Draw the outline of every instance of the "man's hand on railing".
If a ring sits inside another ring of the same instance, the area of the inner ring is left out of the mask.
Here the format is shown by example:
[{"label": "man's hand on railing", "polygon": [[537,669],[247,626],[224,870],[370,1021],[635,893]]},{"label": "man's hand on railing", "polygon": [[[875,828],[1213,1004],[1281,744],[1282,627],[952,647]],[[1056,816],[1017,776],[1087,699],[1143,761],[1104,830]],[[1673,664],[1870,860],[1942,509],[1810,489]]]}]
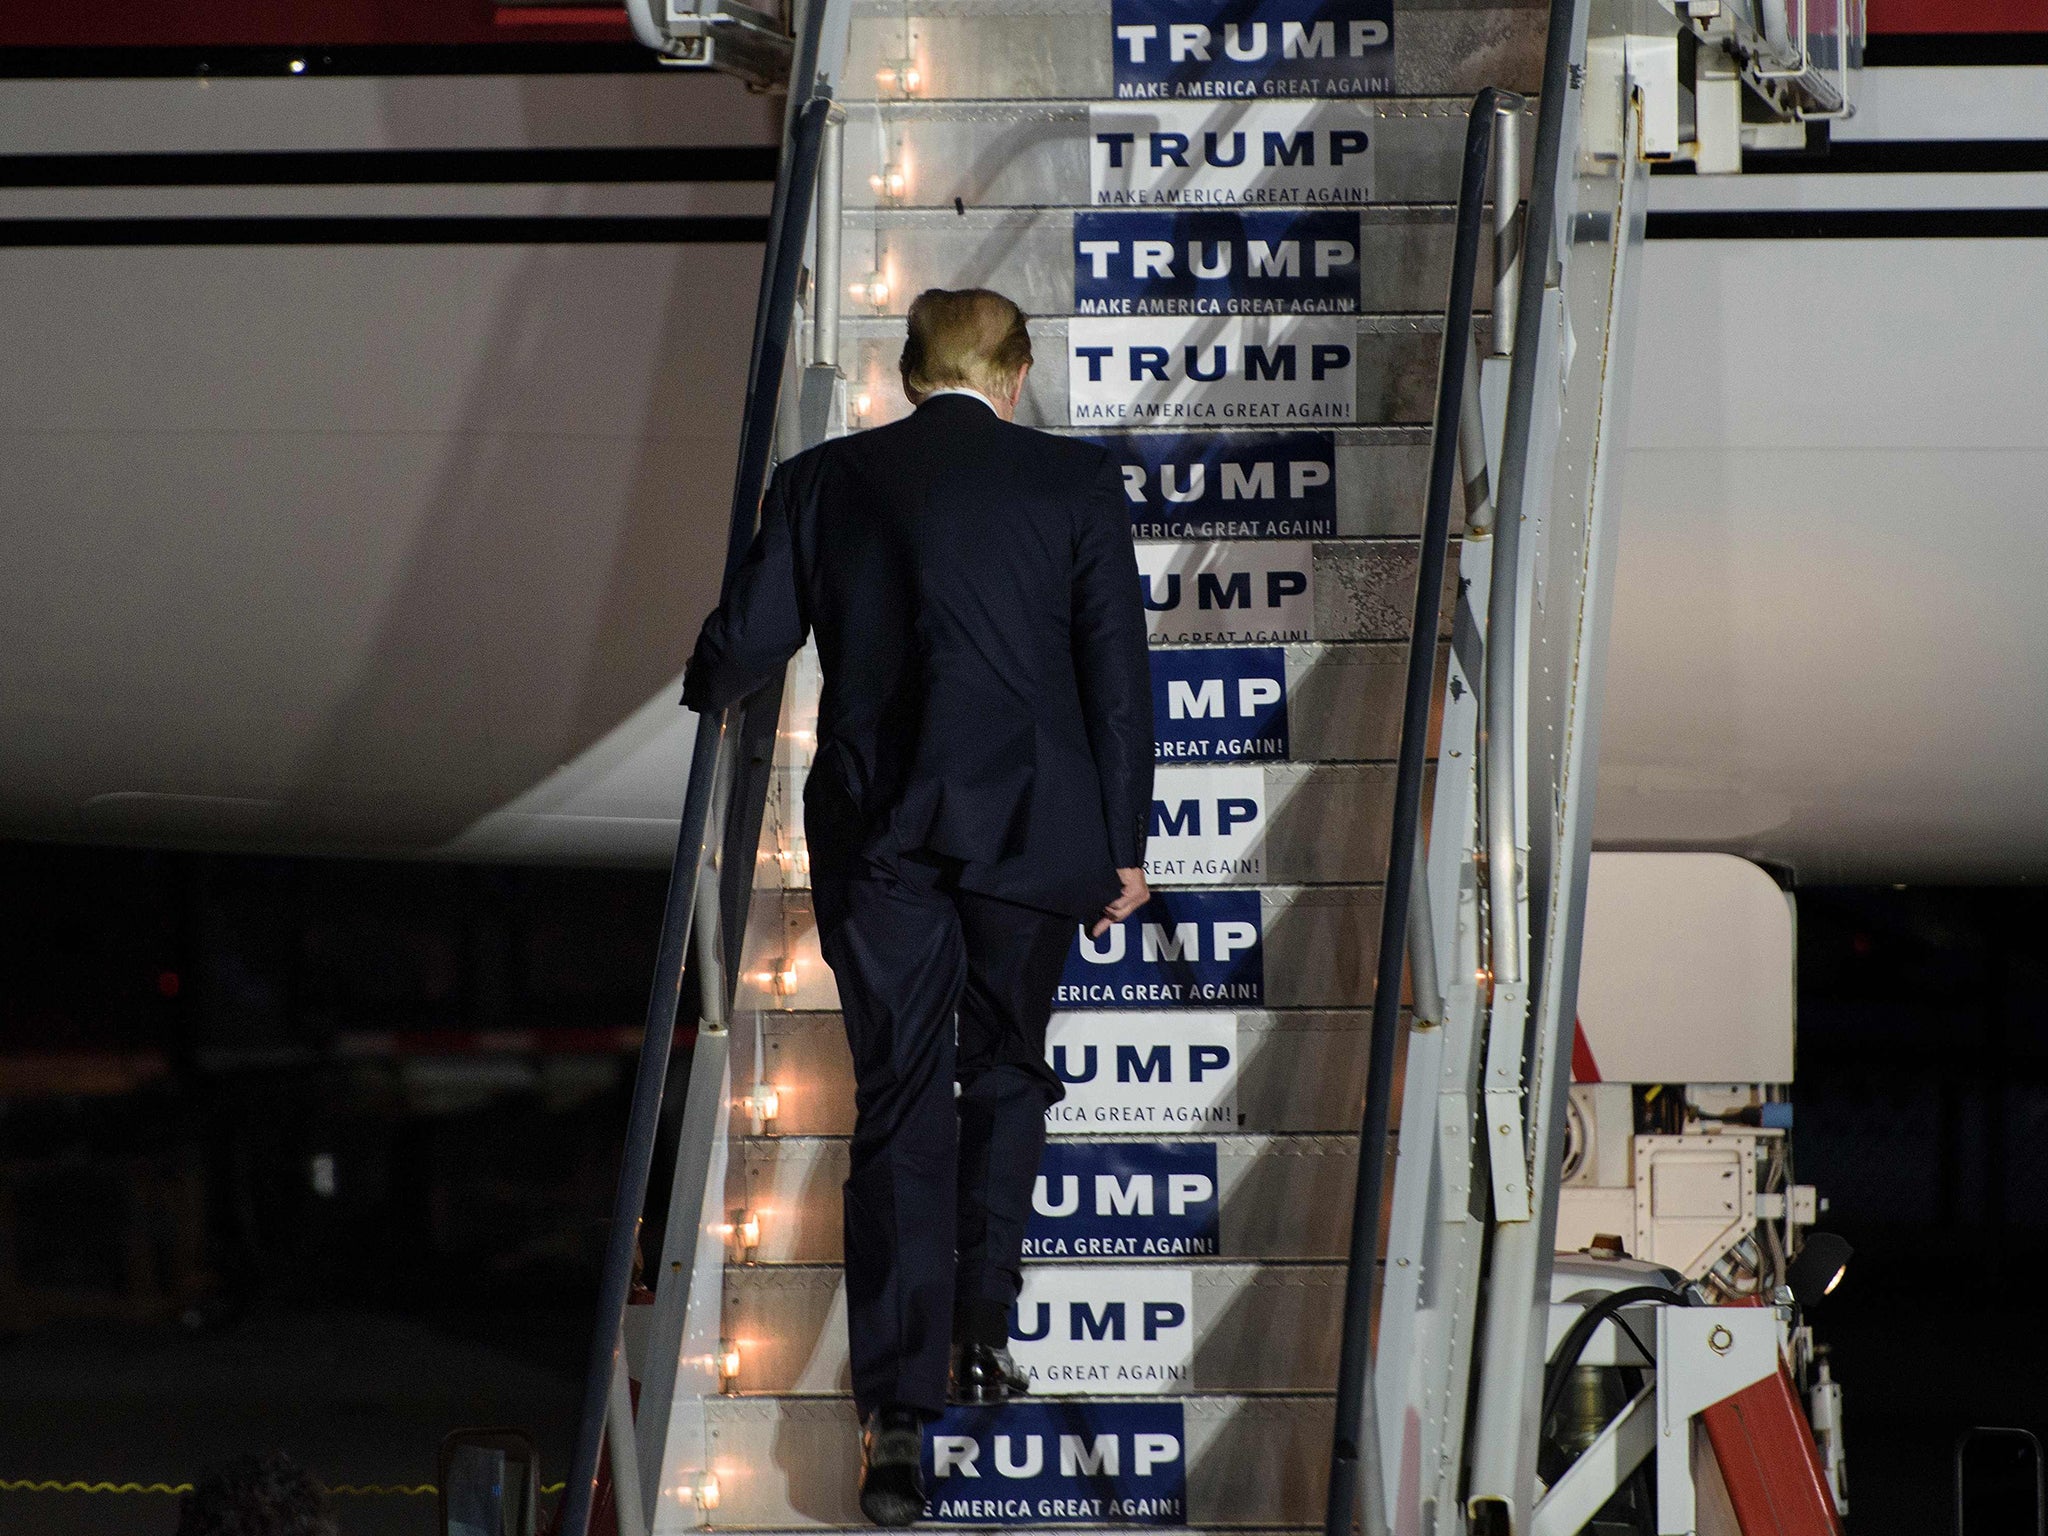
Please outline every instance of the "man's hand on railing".
[{"label": "man's hand on railing", "polygon": [[1122,887],[1120,894],[1103,909],[1104,915],[1090,928],[1091,937],[1099,937],[1114,923],[1121,922],[1137,911],[1149,898],[1150,894],[1143,868],[1119,868],[1118,873]]}]

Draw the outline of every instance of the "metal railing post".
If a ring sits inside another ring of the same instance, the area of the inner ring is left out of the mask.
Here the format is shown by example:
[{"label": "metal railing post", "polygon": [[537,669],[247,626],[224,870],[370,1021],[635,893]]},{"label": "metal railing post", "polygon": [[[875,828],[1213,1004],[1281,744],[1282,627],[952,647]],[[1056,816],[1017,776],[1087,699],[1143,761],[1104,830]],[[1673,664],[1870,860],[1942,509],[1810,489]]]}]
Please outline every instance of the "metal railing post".
[{"label": "metal railing post", "polygon": [[[700,721],[664,910],[654,983],[650,990],[619,1181],[611,1214],[577,1441],[558,1529],[565,1536],[586,1536],[595,1496],[600,1451],[611,1406],[613,1377],[623,1366],[622,1327],[678,1010],[695,897],[707,857],[705,834],[717,790],[725,722],[723,716]],[[613,1438],[632,1432],[630,1423],[616,1427]]]},{"label": "metal railing post", "polygon": [[[1526,442],[1538,346],[1536,330],[1552,253],[1549,237],[1553,208],[1541,208],[1539,260],[1531,262],[1526,234],[1538,229],[1535,206],[1520,217],[1520,112],[1496,117],[1498,157],[1494,167],[1495,315],[1496,355],[1513,355],[1517,387],[1511,387],[1504,421],[1501,475],[1494,489],[1495,543],[1482,704],[1484,845],[1488,861],[1490,967],[1495,987],[1523,982],[1519,913],[1518,789],[1515,766],[1518,563],[1527,467]],[[1543,187],[1554,202],[1554,184]]]},{"label": "metal railing post", "polygon": [[[1520,553],[1529,505],[1549,493],[1530,481],[1548,462],[1536,452],[1538,399],[1554,403],[1538,373],[1557,362],[1544,345],[1545,323],[1557,323],[1548,301],[1561,269],[1559,209],[1576,184],[1564,160],[1568,114],[1583,111],[1582,93],[1573,84],[1575,34],[1582,37],[1586,8],[1576,0],[1557,0],[1548,18],[1532,181],[1516,278],[1512,361],[1504,410],[1481,695],[1483,819],[1492,997],[1488,1002],[1486,1091],[1489,1111],[1498,1097],[1505,1107],[1489,1124],[1509,1123],[1515,1134],[1490,1140],[1495,1210],[1479,1335],[1466,1465],[1467,1516],[1474,1531],[1491,1534],[1516,1529],[1534,1467],[1527,1464],[1525,1368],[1528,1341],[1541,1328],[1539,1298],[1509,1282],[1540,1273],[1554,1232],[1540,1229],[1544,1207],[1533,1195],[1525,1105],[1538,1091],[1525,1075],[1529,989],[1523,946],[1528,927],[1523,907],[1524,851],[1518,840],[1524,784],[1518,738],[1523,726],[1518,673],[1522,659]],[[1503,1215],[1503,1203],[1519,1192],[1521,1215]]]},{"label": "metal railing post", "polygon": [[[1514,526],[1503,531],[1495,546],[1482,705],[1484,847],[1487,853],[1490,943],[1489,964],[1495,985],[1522,981],[1518,911],[1517,788],[1514,769],[1516,564],[1519,554],[1522,475],[1515,475]],[[1523,275],[1525,222],[1520,215],[1520,111],[1496,114],[1493,204],[1495,271],[1493,324],[1496,356],[1511,356],[1516,349]],[[1501,483],[1493,486],[1493,521],[1497,532],[1509,476],[1504,461]]]},{"label": "metal railing post", "polygon": [[1505,356],[1510,354],[1517,321],[1522,248],[1520,131],[1523,107],[1518,97],[1513,107],[1497,107],[1494,122],[1493,161],[1493,237],[1494,283],[1492,310],[1493,355]]},{"label": "metal railing post", "polygon": [[1427,852],[1422,838],[1419,834],[1413,841],[1411,888],[1409,899],[1408,944],[1413,1015],[1419,1023],[1441,1024],[1445,1016],[1445,1006],[1437,962],[1435,927],[1427,873]]},{"label": "metal railing post", "polygon": [[821,140],[814,233],[813,318],[813,365],[837,369],[839,359],[839,338],[843,281],[842,275],[844,111],[834,106],[825,119]]},{"label": "metal railing post", "polygon": [[[1411,938],[1434,951],[1427,923],[1411,931],[1421,836],[1421,807],[1453,497],[1459,482],[1460,417],[1473,332],[1473,314],[1489,151],[1499,103],[1520,99],[1489,88],[1476,96],[1468,122],[1449,295],[1445,313],[1428,487],[1411,627],[1404,704],[1373,1003],[1369,1064],[1359,1142],[1325,1523],[1325,1536],[1349,1536],[1356,1515],[1366,1536],[1382,1536],[1388,1529],[1372,1377],[1374,1347],[1371,1324],[1380,1235],[1379,1212],[1388,1161],[1394,1073],[1400,1035],[1402,987]],[[1417,999],[1435,991],[1434,965],[1417,969]],[[1423,1005],[1441,1012],[1433,996]]]},{"label": "metal railing post", "polygon": [[[700,879],[697,888],[693,933],[694,955],[699,983],[699,1029],[701,1033],[723,1033],[727,1029],[731,980],[728,972],[722,920],[722,882],[715,877]],[[707,827],[706,847],[714,850],[722,847],[724,815],[720,814],[717,827]],[[729,789],[734,774],[721,772],[719,778]],[[726,753],[721,752],[721,768],[725,768]],[[715,859],[707,859],[707,865],[715,865]]]},{"label": "metal railing post", "polygon": [[619,1536],[647,1536],[648,1528],[644,1514],[638,1447],[633,1428],[633,1410],[629,1375],[622,1351],[615,1359],[608,1400],[608,1446],[612,1476],[614,1516]]},{"label": "metal railing post", "polygon": [[[723,1033],[731,981],[723,957],[723,914],[715,862],[723,843],[727,800],[737,776],[725,761],[735,725],[724,712],[700,720],[671,872],[618,1184],[607,1239],[577,1438],[557,1529],[561,1536],[588,1536],[615,1374],[622,1362],[621,1335],[688,954],[694,946],[702,975],[702,1029]],[[812,211],[826,119],[833,109],[828,80],[818,73],[832,0],[817,0],[804,21],[792,83],[792,102],[756,310],[724,573],[728,585],[752,538],[770,466],[780,394],[795,330],[794,316],[808,219]],[[614,1426],[613,1438],[639,1433],[631,1422]],[[708,1127],[684,1125],[681,1135],[710,1134]]]},{"label": "metal railing post", "polygon": [[1464,481],[1465,529],[1468,536],[1483,537],[1491,533],[1494,524],[1493,491],[1488,464],[1480,385],[1481,375],[1476,340],[1469,340],[1458,428],[1459,457]]}]

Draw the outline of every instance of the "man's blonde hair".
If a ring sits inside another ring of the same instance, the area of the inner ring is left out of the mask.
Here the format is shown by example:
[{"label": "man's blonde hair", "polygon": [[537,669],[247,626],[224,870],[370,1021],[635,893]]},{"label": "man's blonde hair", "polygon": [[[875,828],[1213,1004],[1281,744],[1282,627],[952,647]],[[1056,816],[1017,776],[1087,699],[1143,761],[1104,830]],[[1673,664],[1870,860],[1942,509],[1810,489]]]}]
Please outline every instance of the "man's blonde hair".
[{"label": "man's blonde hair", "polygon": [[1033,357],[1024,314],[1011,299],[988,289],[930,290],[919,295],[909,308],[907,337],[899,365],[906,394],[915,404],[934,391],[950,387],[969,387],[994,397],[1006,394]]}]

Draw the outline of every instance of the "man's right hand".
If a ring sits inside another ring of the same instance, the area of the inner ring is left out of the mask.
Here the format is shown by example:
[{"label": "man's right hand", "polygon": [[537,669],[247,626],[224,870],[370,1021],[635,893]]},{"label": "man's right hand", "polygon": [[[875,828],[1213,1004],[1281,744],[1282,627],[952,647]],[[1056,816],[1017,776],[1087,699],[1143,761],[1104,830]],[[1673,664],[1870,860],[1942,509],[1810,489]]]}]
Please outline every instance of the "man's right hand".
[{"label": "man's right hand", "polygon": [[1150,894],[1142,867],[1134,868],[1121,868],[1117,871],[1121,884],[1121,893],[1103,909],[1103,915],[1090,930],[1091,937],[1100,937],[1111,926],[1128,918],[1149,900]]}]

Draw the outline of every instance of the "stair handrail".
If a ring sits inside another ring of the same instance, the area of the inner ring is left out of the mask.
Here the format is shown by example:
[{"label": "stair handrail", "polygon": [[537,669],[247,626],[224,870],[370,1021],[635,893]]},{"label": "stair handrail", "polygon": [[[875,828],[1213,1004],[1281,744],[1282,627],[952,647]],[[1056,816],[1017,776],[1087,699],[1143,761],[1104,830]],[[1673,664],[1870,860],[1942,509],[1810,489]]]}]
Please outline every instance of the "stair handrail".
[{"label": "stair handrail", "polygon": [[[688,959],[697,959],[702,1032],[723,1034],[734,991],[726,937],[744,933],[751,880],[733,880],[721,895],[720,856],[736,781],[735,742],[742,733],[728,717],[747,710],[747,704],[700,717],[667,889],[618,1182],[609,1225],[576,1444],[555,1536],[589,1536],[613,1380],[623,1347],[622,1330]],[[806,10],[791,79],[792,95],[758,293],[722,582],[728,587],[753,537],[773,452],[826,124],[834,106],[830,79],[818,71],[824,28],[844,13],[836,0],[815,0]],[[700,1104],[716,1110],[709,1096],[698,1095],[679,1130],[682,1141],[714,1135],[715,1127],[695,1112]],[[747,794],[764,802],[769,781],[757,776]],[[762,805],[744,807],[752,823]],[[671,1283],[689,1285],[688,1268]],[[620,1425],[613,1432],[630,1437],[631,1425]]]},{"label": "stair handrail", "polygon": [[[1419,554],[1373,1000],[1368,1072],[1360,1132],[1324,1530],[1327,1536],[1349,1536],[1357,1517],[1366,1536],[1383,1536],[1387,1526],[1372,1382],[1372,1314],[1404,975],[1413,949],[1417,1017],[1434,1022],[1442,1017],[1422,860],[1421,812],[1454,490],[1458,489],[1461,428],[1468,458],[1463,479],[1472,514],[1486,507],[1483,438],[1465,414],[1477,405],[1472,321],[1479,251],[1489,203],[1488,166],[1499,159],[1495,208],[1497,270],[1512,261],[1514,208],[1497,206],[1520,182],[1513,128],[1527,103],[1515,93],[1489,86],[1473,98],[1464,146],[1449,290],[1444,315],[1429,475]],[[1476,534],[1481,518],[1467,514]]]}]

